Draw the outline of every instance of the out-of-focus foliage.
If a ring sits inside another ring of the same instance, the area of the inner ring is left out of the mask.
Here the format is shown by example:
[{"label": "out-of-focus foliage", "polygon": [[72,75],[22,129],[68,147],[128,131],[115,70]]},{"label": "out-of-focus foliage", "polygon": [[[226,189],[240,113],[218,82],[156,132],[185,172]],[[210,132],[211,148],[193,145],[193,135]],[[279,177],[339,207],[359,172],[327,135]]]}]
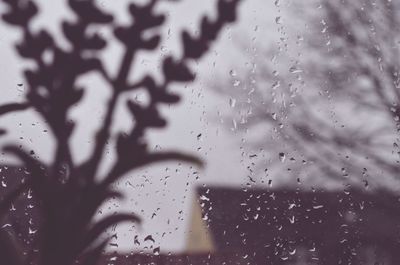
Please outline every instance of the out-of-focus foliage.
[{"label": "out-of-focus foliage", "polygon": [[[245,131],[250,150],[247,154],[256,166],[251,166],[250,174],[260,176],[264,183],[271,178],[277,179],[289,177],[291,183],[306,181],[310,185],[331,183],[342,184],[354,184],[366,187],[384,187],[392,190],[397,188],[400,156],[398,131],[400,118],[400,65],[399,47],[400,27],[399,6],[396,1],[376,0],[337,1],[331,0],[292,4],[292,18],[298,22],[285,25],[279,21],[283,35],[277,47],[258,47],[257,55],[246,74],[236,76],[228,82],[235,85],[218,85],[219,90],[229,94],[234,105],[232,117],[239,130]],[[301,25],[306,25],[300,31]],[[293,25],[300,26],[293,29]]]}]

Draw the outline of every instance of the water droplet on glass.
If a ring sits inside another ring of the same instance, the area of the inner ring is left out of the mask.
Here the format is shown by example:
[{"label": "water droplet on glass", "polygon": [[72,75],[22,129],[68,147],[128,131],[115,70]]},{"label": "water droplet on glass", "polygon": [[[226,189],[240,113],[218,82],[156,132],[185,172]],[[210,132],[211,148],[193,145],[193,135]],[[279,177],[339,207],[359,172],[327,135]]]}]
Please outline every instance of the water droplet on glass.
[{"label": "water droplet on glass", "polygon": [[36,230],[35,230],[30,227],[29,228],[29,234],[34,234],[38,231]]},{"label": "water droplet on glass", "polygon": [[153,249],[153,253],[156,257],[157,256],[160,254],[160,247],[157,247]]},{"label": "water droplet on glass", "polygon": [[210,199],[204,195],[201,195],[200,198],[200,200],[205,201],[209,201]]},{"label": "water droplet on glass", "polygon": [[280,152],[279,155],[279,160],[283,163],[284,162],[286,157],[285,154],[286,153]]},{"label": "water droplet on glass", "polygon": [[144,241],[147,242],[145,241],[150,241],[154,243],[155,243],[155,241],[152,236],[153,235],[149,235],[145,237]]},{"label": "water droplet on glass", "polygon": [[138,237],[139,236],[135,235],[134,240],[134,244],[136,245],[140,245],[140,243],[138,239]]},{"label": "water droplet on glass", "polygon": [[236,99],[232,98],[231,99],[230,97],[229,102],[230,107],[234,108],[236,104]]},{"label": "water droplet on glass", "polygon": [[289,72],[294,74],[297,73],[301,73],[302,71],[302,70],[297,68],[296,66],[293,66],[289,68]]},{"label": "water droplet on glass", "polygon": [[202,220],[206,220],[204,221],[208,220],[208,216],[209,215],[205,214],[202,216]]},{"label": "water droplet on glass", "polygon": [[280,81],[277,81],[273,83],[271,88],[274,90],[278,88],[279,86],[280,88]]},{"label": "water droplet on glass", "polygon": [[294,224],[295,220],[295,216],[293,216],[289,218],[290,223],[293,224]]},{"label": "water droplet on glass", "polygon": [[237,122],[234,118],[232,121],[233,125],[233,129],[236,130],[237,128]]}]

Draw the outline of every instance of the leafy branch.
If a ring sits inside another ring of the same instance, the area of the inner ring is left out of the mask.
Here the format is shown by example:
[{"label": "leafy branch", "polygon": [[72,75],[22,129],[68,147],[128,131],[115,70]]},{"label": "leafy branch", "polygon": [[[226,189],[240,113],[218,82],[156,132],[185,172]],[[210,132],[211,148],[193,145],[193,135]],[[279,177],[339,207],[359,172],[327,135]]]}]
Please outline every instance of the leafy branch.
[{"label": "leafy branch", "polygon": [[[208,50],[225,24],[235,21],[239,0],[218,0],[218,17],[213,22],[205,15],[201,22],[200,34],[196,38],[186,31],[182,31],[183,55],[179,58],[167,57],[162,61],[163,82],[157,83],[151,73],[147,73],[137,82],[132,84],[128,79],[136,56],[140,51],[155,51],[162,41],[159,29],[167,20],[164,14],[156,14],[155,8],[160,1],[152,0],[140,6],[131,2],[129,9],[132,20],[128,26],[119,26],[114,20],[114,16],[98,8],[92,0],[83,1],[75,0],[68,0],[69,6],[78,18],[75,22],[63,21],[62,26],[63,33],[71,46],[70,50],[60,47],[45,29],[35,32],[30,29],[31,20],[38,14],[39,9],[33,0],[2,0],[8,8],[2,17],[3,21],[20,29],[23,33],[22,39],[15,47],[21,57],[34,63],[36,68],[24,70],[28,89],[23,103],[10,103],[0,107],[0,115],[31,109],[38,113],[48,125],[56,141],[54,160],[47,164],[23,148],[13,143],[3,148],[5,153],[17,157],[29,173],[29,179],[1,203],[0,208],[4,217],[7,208],[25,189],[32,189],[40,207],[41,219],[38,235],[35,242],[40,254],[30,253],[25,261],[10,261],[9,264],[71,265],[80,257],[84,265],[95,264],[110,239],[99,241],[99,236],[110,226],[126,221],[140,222],[140,218],[133,214],[120,213],[108,216],[93,224],[93,218],[98,208],[109,198],[122,198],[122,194],[112,190],[111,185],[131,170],[152,163],[169,160],[178,160],[202,165],[201,161],[196,157],[175,151],[159,152],[149,151],[145,137],[147,129],[166,127],[167,121],[159,112],[159,105],[164,104],[174,104],[180,101],[179,96],[168,91],[168,86],[174,82],[192,82],[196,77],[188,65],[190,61],[200,59]],[[95,72],[101,75],[104,81],[111,89],[111,97],[105,107],[105,117],[96,135],[93,149],[88,159],[81,164],[74,164],[69,143],[76,124],[68,116],[69,110],[83,99],[86,87],[77,86],[77,78],[89,72]],[[151,97],[148,106],[142,106],[131,100],[127,102],[134,126],[130,132],[118,134],[116,146],[117,160],[105,177],[98,176],[106,145],[112,137],[113,117],[120,98],[124,94],[139,89],[145,89]],[[89,34],[89,29],[97,24],[112,29],[115,39],[123,45],[124,51],[116,77],[108,73],[99,55],[110,41],[97,33]],[[3,260],[13,260],[4,255]]]}]

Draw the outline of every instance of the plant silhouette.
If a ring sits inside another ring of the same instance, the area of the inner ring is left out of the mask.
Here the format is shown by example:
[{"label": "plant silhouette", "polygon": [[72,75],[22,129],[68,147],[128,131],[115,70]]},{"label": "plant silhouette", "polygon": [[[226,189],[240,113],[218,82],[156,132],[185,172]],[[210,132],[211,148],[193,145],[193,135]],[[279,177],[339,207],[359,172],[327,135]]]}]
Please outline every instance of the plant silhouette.
[{"label": "plant silhouette", "polygon": [[[15,156],[20,160],[28,174],[23,183],[13,191],[1,202],[0,209],[2,216],[7,216],[10,204],[28,189],[32,190],[40,210],[40,225],[35,242],[38,254],[32,249],[28,255],[23,255],[15,240],[11,240],[10,234],[0,233],[0,252],[2,264],[19,265],[19,264],[68,265],[73,264],[79,259],[81,264],[90,265],[95,264],[110,239],[98,238],[108,227],[124,221],[140,222],[140,218],[133,214],[120,213],[111,215],[93,223],[93,217],[102,203],[111,198],[122,198],[123,194],[112,189],[111,185],[128,172],[141,166],[156,162],[168,160],[177,160],[200,164],[199,158],[176,151],[153,152],[149,151],[144,137],[147,129],[166,127],[166,119],[160,115],[158,109],[161,104],[175,104],[180,100],[179,96],[168,91],[168,86],[174,82],[189,82],[194,80],[195,75],[188,66],[188,61],[200,59],[208,50],[225,24],[235,21],[239,0],[228,1],[219,0],[217,6],[217,19],[211,20],[204,15],[198,36],[193,36],[186,31],[182,32],[183,53],[180,59],[169,55],[162,60],[163,81],[158,83],[150,72],[134,83],[127,80],[137,53],[141,51],[150,51],[155,52],[161,41],[161,35],[157,31],[164,23],[166,19],[165,15],[155,13],[155,8],[160,1],[152,0],[141,6],[131,3],[128,8],[133,21],[127,26],[121,26],[114,22],[113,16],[98,8],[93,1],[68,0],[68,5],[78,18],[76,22],[63,22],[62,26],[63,34],[73,47],[69,51],[58,46],[49,32],[44,29],[34,33],[29,26],[31,21],[39,10],[34,1],[14,0],[2,0],[7,7],[6,13],[2,17],[3,21],[20,29],[23,33],[23,38],[15,47],[21,57],[34,63],[37,68],[25,71],[27,90],[24,102],[7,104],[0,107],[0,114],[4,115],[18,111],[34,110],[45,120],[56,142],[55,158],[49,163],[43,162],[31,151],[15,143],[2,147],[5,154]],[[68,144],[75,125],[68,117],[67,112],[83,99],[85,88],[77,85],[77,78],[89,72],[99,73],[112,91],[110,99],[104,107],[106,113],[101,126],[95,137],[93,150],[88,159],[80,164],[75,164]],[[113,117],[121,95],[137,89],[145,89],[151,97],[146,107],[129,100],[127,106],[131,114],[134,126],[129,133],[119,133],[115,147],[117,158],[106,176],[100,176],[99,170],[106,146],[112,135]],[[104,49],[110,40],[103,37],[99,34],[89,34],[88,28],[100,24],[111,28],[116,40],[124,46],[124,53],[116,76],[110,75],[104,66],[105,62],[100,57],[98,52]]]}]

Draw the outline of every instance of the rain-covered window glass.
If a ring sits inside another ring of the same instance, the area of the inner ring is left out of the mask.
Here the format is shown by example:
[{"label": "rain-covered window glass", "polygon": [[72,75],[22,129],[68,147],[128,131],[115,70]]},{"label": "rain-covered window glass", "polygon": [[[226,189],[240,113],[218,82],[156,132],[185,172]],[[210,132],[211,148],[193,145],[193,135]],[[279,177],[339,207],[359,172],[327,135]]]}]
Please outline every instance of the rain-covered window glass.
[{"label": "rain-covered window glass", "polygon": [[400,265],[400,181],[400,12],[400,0],[316,0],[306,1],[284,0],[119,0],[0,0],[0,265],[87,265],[164,264],[329,265]]}]

